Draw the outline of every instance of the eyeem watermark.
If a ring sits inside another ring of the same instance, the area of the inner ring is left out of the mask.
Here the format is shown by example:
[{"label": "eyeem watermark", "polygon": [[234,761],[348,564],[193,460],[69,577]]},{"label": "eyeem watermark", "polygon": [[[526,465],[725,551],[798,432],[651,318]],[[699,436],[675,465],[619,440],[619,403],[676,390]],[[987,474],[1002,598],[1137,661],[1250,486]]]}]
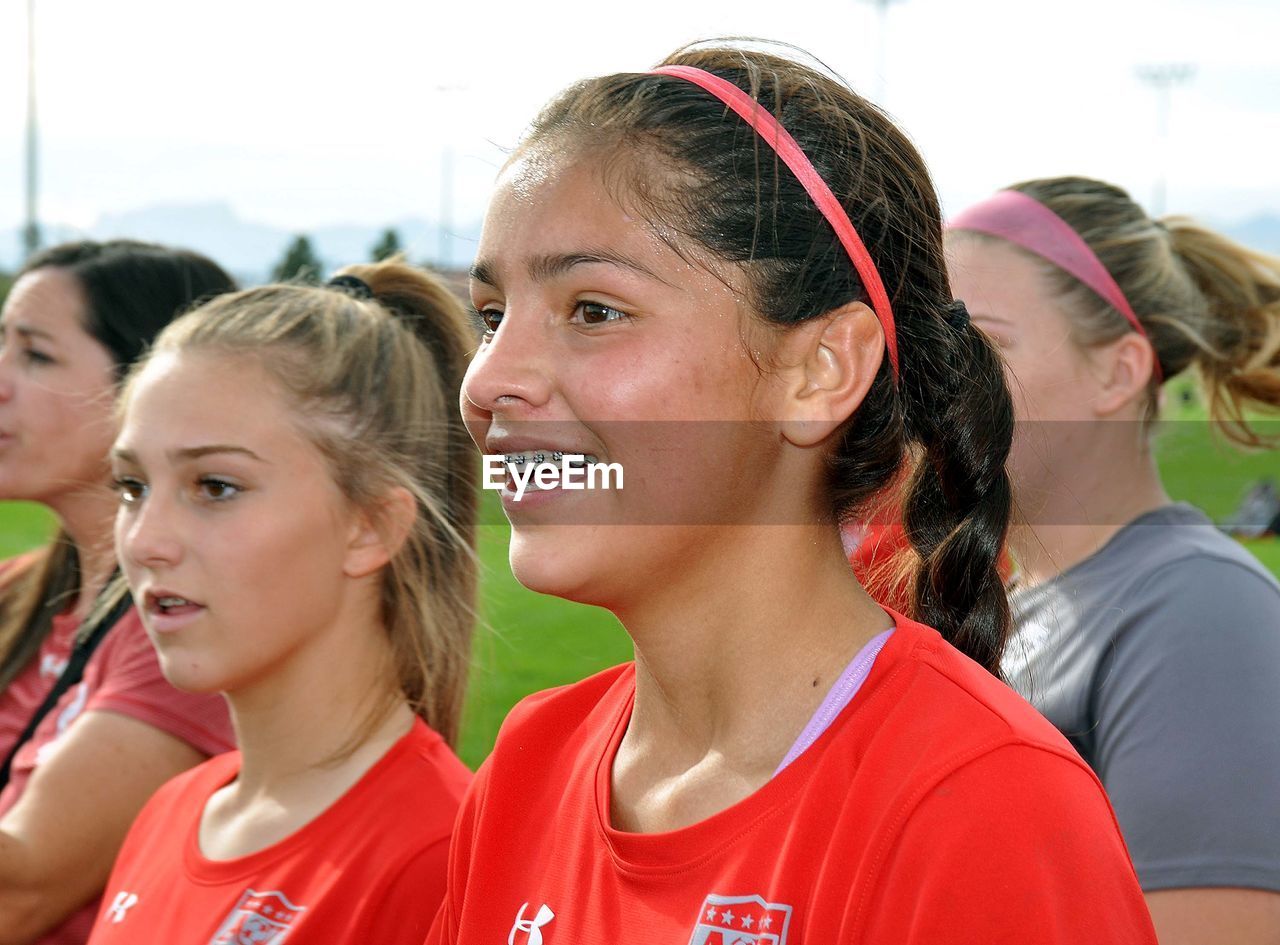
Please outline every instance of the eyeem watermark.
[{"label": "eyeem watermark", "polygon": [[484,455],[484,489],[499,490],[504,488],[509,474],[514,484],[515,501],[522,500],[526,492],[558,489],[569,490],[622,489],[624,485],[624,473],[621,463],[601,463],[595,456],[551,451],[517,454]]}]

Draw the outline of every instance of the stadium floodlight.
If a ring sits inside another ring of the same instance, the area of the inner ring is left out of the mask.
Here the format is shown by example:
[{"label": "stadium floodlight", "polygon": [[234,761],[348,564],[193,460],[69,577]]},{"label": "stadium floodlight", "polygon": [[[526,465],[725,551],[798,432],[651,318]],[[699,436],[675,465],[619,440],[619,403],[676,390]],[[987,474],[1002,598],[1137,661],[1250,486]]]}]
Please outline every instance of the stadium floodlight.
[{"label": "stadium floodlight", "polygon": [[23,244],[26,255],[30,255],[40,248],[41,240],[37,204],[37,155],[36,80],[35,53],[35,0],[28,0],[27,8],[28,44],[28,85],[25,150],[25,224],[23,230]]},{"label": "stadium floodlight", "polygon": [[904,0],[860,0],[876,7],[878,16],[875,61],[875,102],[883,107],[886,93],[886,54],[888,19],[888,11],[891,6]]},{"label": "stadium floodlight", "polygon": [[1158,63],[1138,66],[1135,71],[1139,79],[1153,88],[1156,94],[1156,132],[1158,153],[1156,157],[1157,170],[1149,213],[1154,217],[1164,214],[1167,191],[1169,142],[1169,127],[1172,93],[1174,87],[1189,81],[1195,73],[1195,65],[1190,63]]}]

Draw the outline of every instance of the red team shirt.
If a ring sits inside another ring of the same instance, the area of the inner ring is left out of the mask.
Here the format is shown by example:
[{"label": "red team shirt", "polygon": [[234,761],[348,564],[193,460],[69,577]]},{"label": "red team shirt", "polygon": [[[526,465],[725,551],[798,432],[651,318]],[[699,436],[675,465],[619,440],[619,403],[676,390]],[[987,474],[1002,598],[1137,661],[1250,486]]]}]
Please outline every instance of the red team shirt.
[{"label": "red team shirt", "polygon": [[[87,662],[82,681],[68,690],[15,757],[10,782],[0,794],[0,819],[20,800],[35,770],[76,720],[90,712],[111,712],[142,721],[192,745],[199,752],[212,755],[231,749],[234,739],[225,702],[220,695],[196,695],[178,691],[164,679],[153,648],[135,610],[130,609],[108,633]],[[34,662],[0,694],[0,758],[6,755],[60,675],[67,662],[80,623],[71,615],[58,615]],[[99,907],[94,899],[32,945],[84,945]],[[27,558],[0,564],[0,575],[15,573]]]},{"label": "red team shirt", "polygon": [[471,774],[436,733],[419,720],[344,796],[300,830],[270,847],[234,860],[213,861],[200,854],[198,826],[209,796],[237,777],[240,753],[225,754],[168,782],[149,802],[133,826],[115,865],[90,942],[94,945],[333,945],[344,943],[379,945],[419,945],[443,897],[449,834]]},{"label": "red team shirt", "polygon": [[[451,854],[448,896],[426,943],[470,945],[934,945],[1155,945],[1154,930],[1116,823],[1100,784],[1061,735],[1019,697],[922,625],[897,617],[897,626],[855,699],[807,751],[754,794],[699,824],[663,834],[623,833],[609,825],[611,763],[628,723],[634,695],[634,669],[630,664],[526,700],[513,711],[463,805]],[[757,684],[744,680],[742,696],[749,699]]]}]

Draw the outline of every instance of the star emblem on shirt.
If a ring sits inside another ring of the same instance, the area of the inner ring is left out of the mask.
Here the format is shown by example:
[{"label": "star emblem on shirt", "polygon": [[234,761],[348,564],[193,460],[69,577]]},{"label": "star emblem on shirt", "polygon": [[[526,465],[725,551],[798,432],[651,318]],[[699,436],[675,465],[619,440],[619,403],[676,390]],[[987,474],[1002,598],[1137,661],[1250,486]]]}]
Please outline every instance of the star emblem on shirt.
[{"label": "star emblem on shirt", "polygon": [[750,915],[746,915],[748,916],[743,916],[741,920],[743,928],[750,929],[754,921]]},{"label": "star emblem on shirt", "polygon": [[764,915],[761,919],[759,924],[761,929],[767,929],[771,927],[772,921],[772,917],[768,915]]}]

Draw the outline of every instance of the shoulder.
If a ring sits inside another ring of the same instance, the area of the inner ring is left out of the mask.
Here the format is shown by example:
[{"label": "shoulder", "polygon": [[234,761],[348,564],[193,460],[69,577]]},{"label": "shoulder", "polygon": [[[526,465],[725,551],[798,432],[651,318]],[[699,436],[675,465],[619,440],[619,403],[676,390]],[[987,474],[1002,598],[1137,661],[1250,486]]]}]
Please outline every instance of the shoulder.
[{"label": "shoulder", "polygon": [[238,751],[232,751],[212,758],[175,776],[160,786],[145,804],[132,823],[121,859],[155,841],[165,844],[176,843],[182,834],[178,832],[178,827],[199,817],[209,796],[220,787],[234,778],[240,767],[240,755]]},{"label": "shoulder", "polygon": [[[1202,588],[1208,578],[1233,570],[1250,583],[1280,598],[1280,584],[1247,549],[1221,531],[1200,511],[1188,505],[1176,504],[1148,513],[1126,526],[1094,559],[1098,570],[1113,575],[1112,580],[1124,576],[1135,589],[1158,583],[1174,586],[1174,577],[1179,585],[1189,580]],[[1091,568],[1079,569],[1081,581],[1094,578]]]},{"label": "shoulder", "polygon": [[438,733],[418,718],[400,745],[395,747],[384,777],[387,792],[402,795],[422,811],[424,820],[434,823],[446,837],[457,810],[474,776]]},{"label": "shoulder", "polygon": [[952,757],[958,764],[987,748],[1018,742],[1078,762],[1078,757],[1063,736],[1019,694],[948,643],[934,629],[905,620],[898,628],[906,633],[902,642],[908,646],[898,671],[910,673],[909,686],[901,701],[896,722],[927,736],[925,749],[936,751],[939,758]]},{"label": "shoulder", "polygon": [[615,724],[618,715],[629,702],[634,692],[634,665],[628,662],[605,670],[577,683],[536,693],[520,701],[511,711],[501,727],[494,749],[494,755],[525,751],[531,748],[560,751],[577,745],[585,738]]}]

